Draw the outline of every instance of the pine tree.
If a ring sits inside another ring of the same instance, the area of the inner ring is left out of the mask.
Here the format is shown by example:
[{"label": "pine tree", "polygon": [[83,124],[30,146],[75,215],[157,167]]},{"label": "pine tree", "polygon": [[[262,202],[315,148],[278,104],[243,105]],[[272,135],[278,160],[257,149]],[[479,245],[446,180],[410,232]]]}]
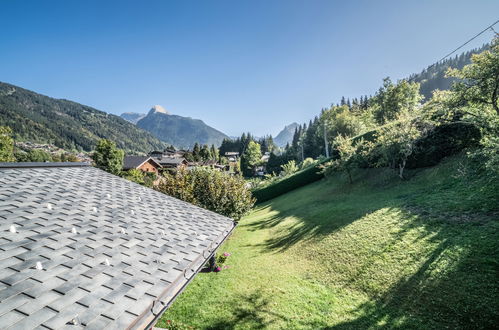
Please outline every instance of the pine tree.
[{"label": "pine tree", "polygon": [[194,160],[195,161],[199,161],[201,160],[200,149],[199,144],[196,142],[193,149],[192,153]]}]

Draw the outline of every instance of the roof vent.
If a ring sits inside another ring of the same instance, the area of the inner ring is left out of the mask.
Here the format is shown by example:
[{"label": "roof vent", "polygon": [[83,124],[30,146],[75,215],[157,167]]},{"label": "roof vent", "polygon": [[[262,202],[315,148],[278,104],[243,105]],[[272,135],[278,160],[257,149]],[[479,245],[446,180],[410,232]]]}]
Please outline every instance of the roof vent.
[{"label": "roof vent", "polygon": [[16,226],[12,224],[9,229],[10,232],[13,233],[17,233]]},{"label": "roof vent", "polygon": [[39,261],[37,261],[36,264],[35,268],[38,270],[43,270],[43,266],[41,262]]},{"label": "roof vent", "polygon": [[48,210],[52,210],[53,208],[52,204],[51,203],[47,203],[46,207],[47,207]]},{"label": "roof vent", "polygon": [[97,212],[97,210],[98,212],[97,207],[94,207],[92,208],[93,212]]},{"label": "roof vent", "polygon": [[129,212],[133,215],[135,215],[135,211],[133,210],[132,210]]},{"label": "roof vent", "polygon": [[75,227],[72,227],[71,231],[73,234],[77,234],[77,231]]},{"label": "roof vent", "polygon": [[104,264],[107,266],[110,266],[111,265],[109,260],[107,258],[104,260]]},{"label": "roof vent", "polygon": [[107,199],[108,198],[111,198],[111,194],[107,193],[109,194],[106,194]]},{"label": "roof vent", "polygon": [[125,228],[121,228],[120,232],[123,234],[126,234],[126,232]]}]

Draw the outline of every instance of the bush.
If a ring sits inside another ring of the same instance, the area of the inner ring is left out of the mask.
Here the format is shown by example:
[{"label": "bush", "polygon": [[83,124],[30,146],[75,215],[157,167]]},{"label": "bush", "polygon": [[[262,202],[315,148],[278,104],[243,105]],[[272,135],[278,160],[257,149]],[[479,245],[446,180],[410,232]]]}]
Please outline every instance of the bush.
[{"label": "bush", "polygon": [[[308,184],[319,180],[323,178],[324,176],[320,167],[321,163],[314,166],[309,167],[290,176],[276,183],[263,188],[252,191],[253,196],[255,197],[258,203],[260,203],[271,199],[286,193],[294,189],[304,186]],[[330,159],[324,160],[326,161]]]},{"label": "bush", "polygon": [[315,164],[316,162],[317,161],[310,157],[306,157],[300,165],[300,169],[302,170],[306,168]]},{"label": "bush", "polygon": [[416,168],[432,166],[436,165],[444,158],[458,153],[465,148],[470,147],[477,146],[480,140],[481,136],[480,130],[473,124],[459,122],[442,125],[435,127],[427,136],[416,143],[416,151],[407,159],[407,168]]},{"label": "bush", "polygon": [[161,182],[155,189],[166,194],[207,209],[232,218],[238,220],[251,209],[255,201],[250,192],[246,187],[246,183],[242,177],[238,176],[234,176],[218,171],[207,168],[195,168],[191,170],[180,168],[174,173],[164,173],[164,177]]}]

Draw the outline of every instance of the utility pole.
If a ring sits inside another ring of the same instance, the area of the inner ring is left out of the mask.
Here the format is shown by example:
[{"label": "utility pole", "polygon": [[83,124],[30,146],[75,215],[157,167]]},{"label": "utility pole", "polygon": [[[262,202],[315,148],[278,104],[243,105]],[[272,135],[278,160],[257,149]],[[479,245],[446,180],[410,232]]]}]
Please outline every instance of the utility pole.
[{"label": "utility pole", "polygon": [[326,123],[324,120],[323,130],[324,128],[324,138],[325,148],[326,158],[327,158],[331,157],[329,155],[329,150],[327,140],[327,138]]}]

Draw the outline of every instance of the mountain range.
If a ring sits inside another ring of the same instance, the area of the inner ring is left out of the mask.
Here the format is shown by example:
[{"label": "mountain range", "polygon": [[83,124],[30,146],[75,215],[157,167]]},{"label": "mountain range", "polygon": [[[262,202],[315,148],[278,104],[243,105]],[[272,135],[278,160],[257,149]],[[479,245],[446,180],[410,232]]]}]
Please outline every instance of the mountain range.
[{"label": "mountain range", "polygon": [[276,145],[282,148],[292,141],[294,133],[296,129],[299,125],[295,122],[292,123],[284,127],[284,129],[278,133],[278,134],[273,140]]},{"label": "mountain range", "polygon": [[[52,144],[63,149],[74,150],[91,151],[99,139],[106,138],[116,142],[117,146],[129,153],[146,153],[152,150],[165,148],[168,143],[178,147],[189,148],[195,143],[220,145],[222,141],[227,135],[207,125],[202,120],[170,114],[160,106],[154,106],[147,114],[130,112],[117,116],[69,100],[52,98],[11,84],[0,82],[0,126],[9,126],[13,131],[15,140]],[[421,93],[428,98],[434,89],[447,90],[454,80],[446,77],[445,73],[449,67],[460,69],[469,62],[472,55],[487,49],[488,44],[480,48],[472,50],[450,59],[433,64],[421,72],[410,76],[409,81],[421,82]],[[292,140],[297,123],[288,124],[273,140],[278,146],[283,147]]]},{"label": "mountain range", "polygon": [[0,82],[0,126],[9,126],[13,131],[15,140],[51,144],[67,150],[91,151],[95,146],[97,141],[102,138],[110,139],[116,143],[118,147],[129,153],[146,153],[152,150],[165,148],[166,144],[148,132],[139,128],[120,117],[69,100],[51,98],[17,86]]},{"label": "mountain range", "polygon": [[154,105],[147,114],[133,113],[125,113],[120,116],[136,124],[136,126],[149,132],[159,139],[165,142],[173,145],[178,148],[192,148],[195,143],[220,146],[224,138],[228,138],[228,136],[204,123],[202,120],[171,114],[159,105]]}]

